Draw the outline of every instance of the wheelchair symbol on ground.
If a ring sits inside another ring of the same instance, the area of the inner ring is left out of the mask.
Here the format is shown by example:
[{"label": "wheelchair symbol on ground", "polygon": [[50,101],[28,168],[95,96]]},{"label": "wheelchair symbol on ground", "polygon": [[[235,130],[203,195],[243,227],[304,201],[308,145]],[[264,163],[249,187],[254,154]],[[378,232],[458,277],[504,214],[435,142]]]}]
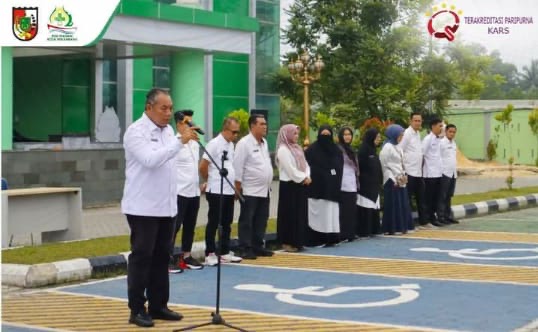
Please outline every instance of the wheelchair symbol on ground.
[{"label": "wheelchair symbol on ground", "polygon": [[[452,257],[465,259],[488,260],[529,260],[538,259],[538,247],[534,248],[516,248],[494,249],[489,249],[481,250],[474,248],[469,248],[453,250],[445,250],[438,248],[421,247],[419,248],[410,248],[411,251],[419,252],[442,253],[446,253]],[[503,256],[502,253],[531,253],[531,255],[513,256]]]},{"label": "wheelchair symbol on ground", "polygon": [[[268,284],[241,284],[233,287],[238,290],[272,293],[276,293],[275,299],[290,304],[305,306],[324,308],[361,308],[385,306],[396,305],[410,302],[418,298],[420,286],[417,284],[403,284],[395,286],[367,286],[345,287],[339,287],[323,290],[324,287],[318,286],[310,286],[293,289],[287,289],[277,288]],[[398,294],[396,297],[386,300],[370,302],[348,303],[332,303],[301,300],[294,297],[298,295],[309,296],[313,296],[326,298],[351,291],[392,291]]]}]

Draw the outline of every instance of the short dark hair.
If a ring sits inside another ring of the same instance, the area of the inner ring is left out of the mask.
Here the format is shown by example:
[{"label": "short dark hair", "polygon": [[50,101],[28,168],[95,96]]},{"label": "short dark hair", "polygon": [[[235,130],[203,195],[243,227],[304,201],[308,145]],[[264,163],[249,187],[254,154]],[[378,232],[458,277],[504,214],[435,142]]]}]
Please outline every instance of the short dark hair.
[{"label": "short dark hair", "polygon": [[438,123],[442,123],[442,120],[439,118],[435,118],[437,117],[433,118],[430,121],[430,129],[435,125],[440,124]]},{"label": "short dark hair", "polygon": [[445,131],[451,128],[453,128],[457,130],[457,129],[456,125],[452,124],[449,124],[445,127]]},{"label": "short dark hair", "polygon": [[156,97],[160,94],[170,95],[168,94],[170,93],[166,90],[159,88],[153,88],[147,93],[146,98],[146,105],[153,105],[156,101]]},{"label": "short dark hair", "polygon": [[174,117],[176,124],[183,121],[184,120],[184,116],[191,116],[193,115],[193,111],[191,110],[179,110],[174,113]]},{"label": "short dark hair", "polygon": [[410,119],[414,119],[412,118],[417,115],[422,117],[422,113],[418,112],[412,112],[410,115]]},{"label": "short dark hair", "polygon": [[248,122],[249,128],[253,127],[251,126],[257,123],[257,119],[260,118],[264,118],[265,120],[265,116],[263,114],[253,113],[252,113],[249,118]]},{"label": "short dark hair", "polygon": [[222,124],[222,130],[228,129],[229,126],[232,122],[239,123],[239,120],[237,118],[233,117],[225,117]]}]

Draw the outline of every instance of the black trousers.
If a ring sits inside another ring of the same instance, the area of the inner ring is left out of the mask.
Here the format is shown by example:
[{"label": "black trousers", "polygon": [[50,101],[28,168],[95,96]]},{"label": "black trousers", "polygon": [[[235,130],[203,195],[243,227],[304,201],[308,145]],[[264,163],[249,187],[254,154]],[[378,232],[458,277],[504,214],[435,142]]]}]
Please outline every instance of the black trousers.
[{"label": "black trousers", "polygon": [[[406,187],[407,189],[410,204],[412,205],[412,201],[413,196],[415,199],[417,212],[418,214],[418,222],[420,225],[424,225],[428,223],[428,219],[426,217],[426,211],[425,213],[426,208],[425,185],[423,177],[416,177],[408,175],[408,182]],[[411,205],[411,211],[412,207]]]},{"label": "black trousers", "polygon": [[440,181],[440,188],[439,210],[442,216],[441,218],[444,220],[453,220],[453,216],[451,208],[451,200],[454,195],[455,191],[456,182],[456,178],[443,175]]},{"label": "black trousers", "polygon": [[[215,238],[219,223],[220,194],[206,193],[209,208],[208,211],[208,221],[205,232],[205,239],[206,247],[205,254],[215,253],[217,248],[216,245]],[[229,254],[229,248],[231,229],[231,225],[233,220],[234,206],[234,195],[223,195],[222,214],[222,238],[218,240],[222,241],[222,250],[221,255]]]},{"label": "black trousers", "polygon": [[169,245],[173,234],[174,218],[170,217],[157,217],[126,215],[129,226],[131,230],[130,240],[131,248],[131,253],[128,258],[127,278],[128,290],[128,306],[132,313],[137,313],[144,309],[147,295],[148,305],[149,311],[157,311],[166,306],[169,299],[169,276],[168,272],[169,252]]},{"label": "black trousers", "polygon": [[264,241],[266,228],[269,215],[269,197],[262,197],[248,196],[244,195],[244,202],[241,202],[240,216],[238,222],[238,234],[240,247],[245,249],[247,248],[260,249],[264,247]]},{"label": "black trousers", "polygon": [[182,252],[190,252],[192,248],[196,223],[200,204],[200,196],[192,197],[186,197],[178,195],[177,198],[178,215],[176,215],[174,233],[170,253],[173,257],[173,251],[177,235],[183,224],[183,229],[181,243],[181,248]]},{"label": "black trousers", "polygon": [[429,222],[434,221],[443,221],[443,216],[440,210],[440,205],[439,203],[441,195],[440,196],[441,188],[441,177],[437,178],[424,178],[425,186],[425,201],[426,209],[425,220]]}]

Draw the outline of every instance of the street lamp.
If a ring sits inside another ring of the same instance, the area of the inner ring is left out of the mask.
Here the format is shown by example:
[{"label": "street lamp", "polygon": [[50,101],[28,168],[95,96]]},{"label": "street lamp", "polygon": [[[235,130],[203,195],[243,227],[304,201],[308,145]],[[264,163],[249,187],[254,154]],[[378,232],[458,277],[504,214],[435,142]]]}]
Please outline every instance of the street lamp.
[{"label": "street lamp", "polygon": [[321,72],[325,65],[319,55],[315,59],[311,57],[307,51],[306,51],[295,60],[292,59],[288,64],[288,69],[291,75],[292,80],[304,85],[304,125],[306,134],[303,144],[306,148],[309,144],[309,85],[314,81],[319,80]]}]

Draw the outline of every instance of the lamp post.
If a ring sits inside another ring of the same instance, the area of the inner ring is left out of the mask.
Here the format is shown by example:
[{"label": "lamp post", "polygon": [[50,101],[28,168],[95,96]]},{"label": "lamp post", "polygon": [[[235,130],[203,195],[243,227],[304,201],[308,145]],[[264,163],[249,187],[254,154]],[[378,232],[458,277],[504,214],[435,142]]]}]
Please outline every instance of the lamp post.
[{"label": "lamp post", "polygon": [[309,85],[320,78],[321,71],[325,66],[320,56],[314,59],[306,51],[295,60],[296,61],[291,60],[288,65],[288,69],[291,75],[292,80],[301,84],[303,84],[304,90],[304,124],[306,135],[303,144],[305,148],[309,145],[309,93]]}]

